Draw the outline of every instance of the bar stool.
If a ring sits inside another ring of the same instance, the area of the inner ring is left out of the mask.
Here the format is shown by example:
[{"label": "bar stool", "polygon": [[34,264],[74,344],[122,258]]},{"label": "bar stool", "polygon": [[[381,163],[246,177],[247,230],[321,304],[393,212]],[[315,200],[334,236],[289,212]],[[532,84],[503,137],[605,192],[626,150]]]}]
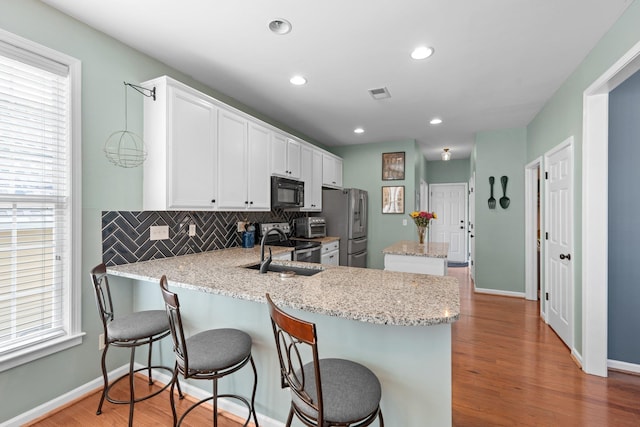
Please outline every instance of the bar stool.
[{"label": "bar stool", "polygon": [[[257,386],[257,372],[251,352],[252,342],[251,337],[245,332],[235,329],[213,329],[200,332],[188,338],[185,337],[178,295],[168,290],[167,277],[163,275],[160,281],[160,287],[165,302],[166,312],[169,322],[174,344],[174,351],[176,355],[176,363],[172,380],[171,405],[173,416],[173,426],[180,425],[186,416],[199,405],[210,400],[213,402],[213,426],[218,427],[218,398],[231,398],[243,403],[249,411],[247,418],[243,426],[247,426],[252,416],[256,427],[258,423],[254,405]],[[177,416],[175,406],[173,387],[178,381],[179,372],[185,378],[212,380],[213,384],[213,395],[197,402],[187,409],[176,423]],[[254,380],[251,403],[244,397],[232,394],[218,394],[218,380],[223,377],[239,370],[245,366],[250,361],[254,375]]]},{"label": "bar stool", "polygon": [[[115,316],[105,264],[100,264],[92,269],[90,274],[94,289],[97,307],[103,326],[105,346],[102,353],[101,364],[104,386],[96,414],[100,415],[105,398],[109,403],[120,404],[129,404],[129,426],[133,425],[134,404],[157,395],[166,389],[172,383],[168,383],[158,390],[141,397],[135,397],[134,388],[134,376],[136,372],[147,370],[149,385],[153,385],[152,369],[160,369],[172,372],[168,367],[151,365],[152,349],[152,343],[170,335],[169,323],[163,310],[153,310],[136,312],[117,318]],[[109,385],[106,366],[106,355],[110,346],[130,348],[129,372],[121,376]],[[129,400],[120,400],[111,398],[109,392],[117,383],[127,377],[129,378]],[[136,347],[148,344],[148,355],[147,366],[138,369],[134,369]],[[177,388],[181,396],[181,388]]]},{"label": "bar stool", "polygon": [[[363,365],[345,359],[318,359],[316,325],[293,317],[284,312],[274,304],[269,294],[266,294],[280,365],[282,388],[290,387],[292,397],[291,406],[286,426],[290,427],[294,414],[306,425],[322,427],[337,426],[363,427],[372,424],[377,416],[380,427],[384,426],[380,405],[381,395],[381,385],[375,374]],[[313,360],[307,363],[302,362],[302,354],[307,354],[310,348]]]}]

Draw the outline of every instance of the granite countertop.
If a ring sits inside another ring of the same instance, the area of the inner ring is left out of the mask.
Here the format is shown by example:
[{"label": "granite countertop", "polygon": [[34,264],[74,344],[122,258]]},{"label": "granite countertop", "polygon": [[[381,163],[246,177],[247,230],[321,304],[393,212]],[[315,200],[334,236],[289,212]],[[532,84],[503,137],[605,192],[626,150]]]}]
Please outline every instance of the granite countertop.
[{"label": "granite countertop", "polygon": [[[371,323],[406,326],[426,326],[455,322],[459,317],[459,293],[457,280],[452,277],[393,272],[383,270],[333,266],[310,263],[303,263],[275,260],[273,264],[287,265],[323,269],[320,273],[308,277],[298,276],[282,279],[278,273],[261,274],[243,267],[259,262],[260,250],[257,246],[251,249],[235,248],[109,267],[107,271],[111,275],[147,281],[158,281],[164,273],[172,286],[259,302],[266,302],[265,293],[269,293],[278,305],[311,312]],[[279,247],[272,247],[273,255],[288,249]]]},{"label": "granite countertop", "polygon": [[449,243],[435,243],[437,242],[421,244],[415,241],[400,241],[382,250],[383,254],[389,254],[413,256],[419,256],[435,258],[447,258],[448,251],[449,247]]}]

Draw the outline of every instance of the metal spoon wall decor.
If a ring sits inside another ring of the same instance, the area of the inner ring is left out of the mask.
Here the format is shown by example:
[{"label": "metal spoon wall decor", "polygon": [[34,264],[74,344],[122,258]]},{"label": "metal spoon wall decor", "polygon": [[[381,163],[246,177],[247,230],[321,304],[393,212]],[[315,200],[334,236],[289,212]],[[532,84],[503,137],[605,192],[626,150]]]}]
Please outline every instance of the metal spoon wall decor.
[{"label": "metal spoon wall decor", "polygon": [[488,200],[488,205],[489,209],[495,209],[496,205],[496,200],[494,197],[493,192],[493,188],[495,180],[496,179],[492,176],[489,177],[490,189],[490,197]]},{"label": "metal spoon wall decor", "polygon": [[500,205],[503,209],[507,209],[508,208],[510,203],[510,199],[506,196],[506,190],[508,181],[508,177],[506,176],[502,176],[500,180],[501,180],[501,182],[503,193],[503,197],[501,197],[499,201]]}]

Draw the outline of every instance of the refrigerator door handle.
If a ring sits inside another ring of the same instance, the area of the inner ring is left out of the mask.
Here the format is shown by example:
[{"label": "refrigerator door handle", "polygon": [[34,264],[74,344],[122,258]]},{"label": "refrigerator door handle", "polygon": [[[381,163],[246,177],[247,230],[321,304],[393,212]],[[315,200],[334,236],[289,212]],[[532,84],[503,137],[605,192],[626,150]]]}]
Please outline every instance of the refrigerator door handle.
[{"label": "refrigerator door handle", "polygon": [[367,206],[366,199],[367,195],[363,193],[361,193],[360,197],[360,201],[361,223],[362,228],[366,233],[367,221]]}]

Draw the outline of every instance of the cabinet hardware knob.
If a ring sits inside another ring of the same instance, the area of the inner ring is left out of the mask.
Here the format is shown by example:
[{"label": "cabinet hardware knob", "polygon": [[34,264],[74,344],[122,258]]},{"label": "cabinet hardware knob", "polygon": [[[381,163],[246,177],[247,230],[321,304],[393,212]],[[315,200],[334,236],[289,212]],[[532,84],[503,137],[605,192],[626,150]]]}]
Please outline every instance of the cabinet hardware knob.
[{"label": "cabinet hardware knob", "polygon": [[255,202],[251,201],[250,201],[249,205],[250,203],[251,205]]},{"label": "cabinet hardware knob", "polygon": [[216,201],[217,200],[213,199],[212,198],[211,203],[215,203]]},{"label": "cabinet hardware knob", "polygon": [[245,200],[244,204],[248,204],[250,202],[246,201]]}]

